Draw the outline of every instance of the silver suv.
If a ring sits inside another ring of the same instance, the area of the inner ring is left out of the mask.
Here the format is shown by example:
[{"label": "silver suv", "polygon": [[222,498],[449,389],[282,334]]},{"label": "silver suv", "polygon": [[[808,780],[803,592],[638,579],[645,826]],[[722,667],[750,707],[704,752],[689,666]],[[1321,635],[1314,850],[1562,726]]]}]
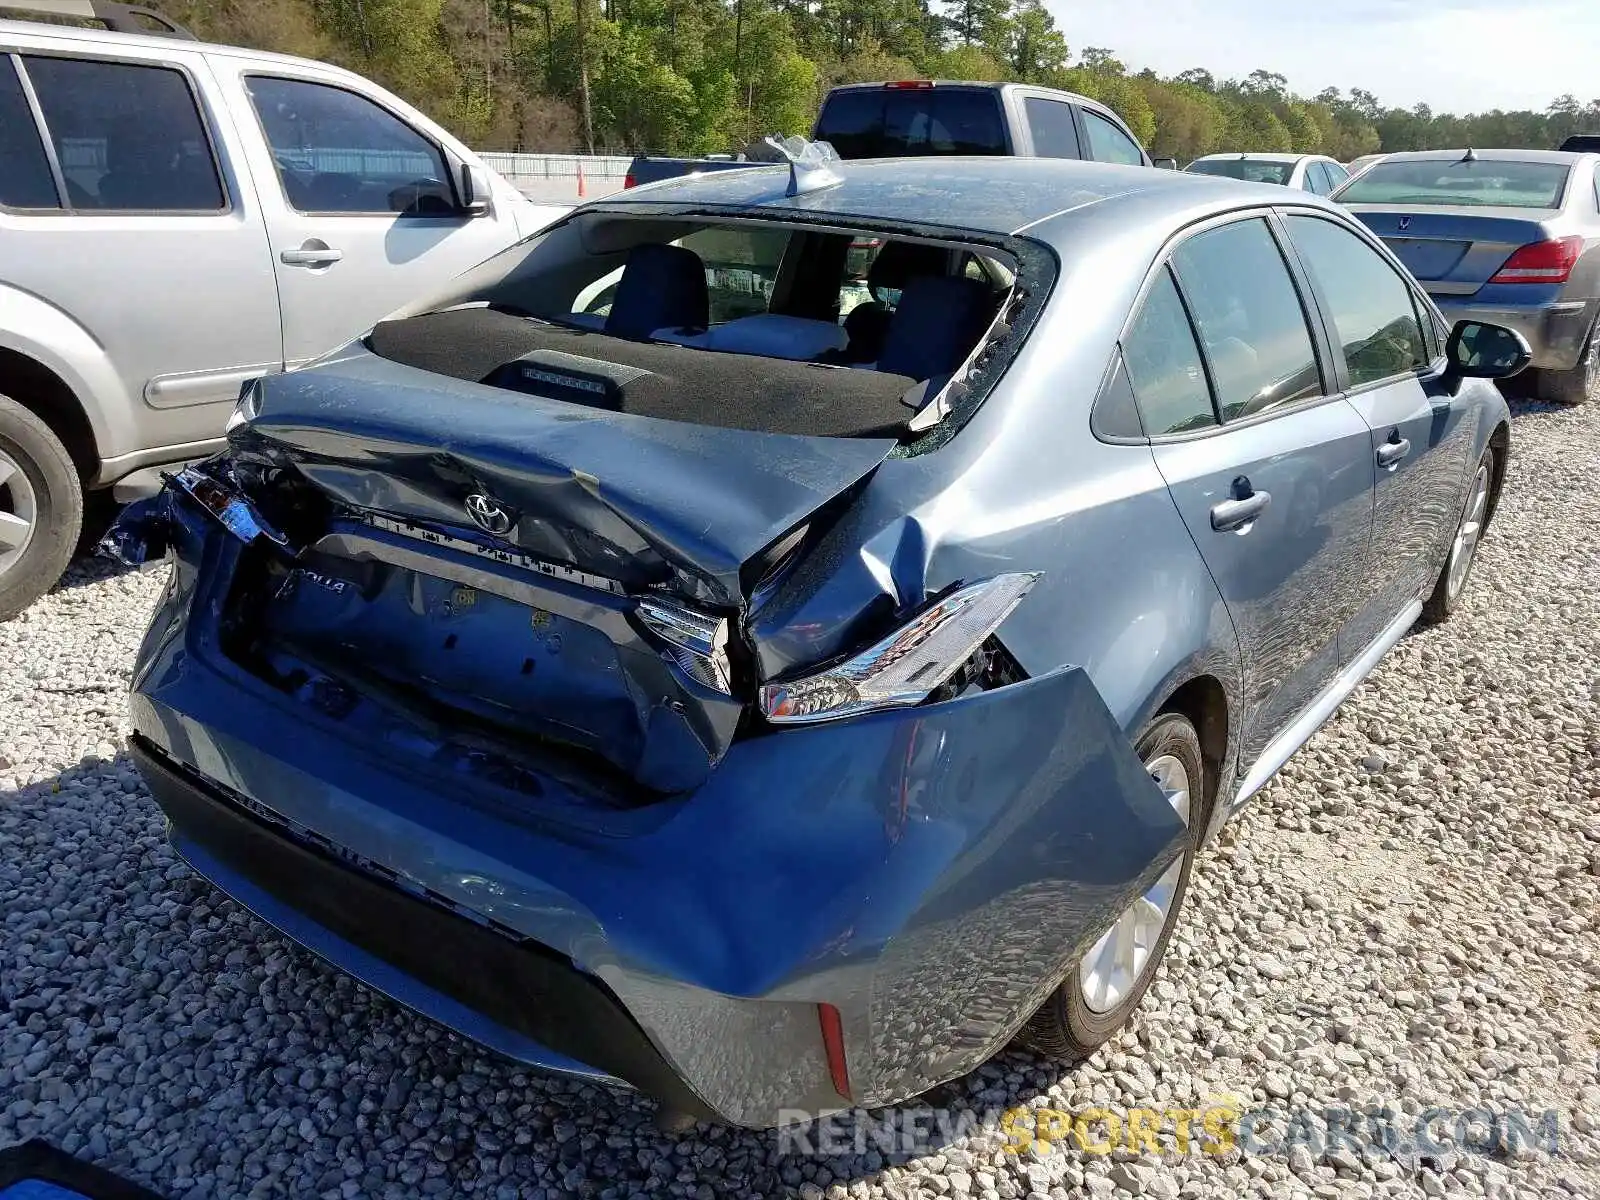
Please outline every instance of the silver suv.
[{"label": "silver suv", "polygon": [[124,33],[132,10],[94,0],[0,0],[0,8],[97,15],[105,29],[0,19],[0,620],[13,615],[56,582],[80,538],[86,508],[155,490],[159,468],[212,453],[243,382],[314,359],[359,333],[402,302],[431,289],[546,223],[563,209],[535,206],[450,135],[398,98],[351,72],[298,58],[199,43],[177,26],[157,36]]}]

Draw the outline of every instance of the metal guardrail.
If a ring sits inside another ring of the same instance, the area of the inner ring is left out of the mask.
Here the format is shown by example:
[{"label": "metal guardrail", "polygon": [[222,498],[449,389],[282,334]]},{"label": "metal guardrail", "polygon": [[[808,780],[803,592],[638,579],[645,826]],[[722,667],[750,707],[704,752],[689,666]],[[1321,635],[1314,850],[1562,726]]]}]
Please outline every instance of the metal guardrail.
[{"label": "metal guardrail", "polygon": [[497,152],[480,152],[480,156],[486,165],[513,182],[540,180],[575,180],[581,175],[587,179],[607,180],[624,178],[632,159],[626,156]]}]

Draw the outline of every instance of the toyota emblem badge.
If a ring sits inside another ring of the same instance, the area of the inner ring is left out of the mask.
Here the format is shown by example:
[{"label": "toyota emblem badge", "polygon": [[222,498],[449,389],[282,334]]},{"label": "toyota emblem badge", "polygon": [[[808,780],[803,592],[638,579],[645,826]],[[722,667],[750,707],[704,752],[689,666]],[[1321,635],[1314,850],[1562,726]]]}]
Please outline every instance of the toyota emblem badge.
[{"label": "toyota emblem badge", "polygon": [[465,503],[466,512],[475,525],[492,535],[503,536],[510,531],[514,522],[511,512],[503,505],[484,492],[474,492],[467,497]]}]

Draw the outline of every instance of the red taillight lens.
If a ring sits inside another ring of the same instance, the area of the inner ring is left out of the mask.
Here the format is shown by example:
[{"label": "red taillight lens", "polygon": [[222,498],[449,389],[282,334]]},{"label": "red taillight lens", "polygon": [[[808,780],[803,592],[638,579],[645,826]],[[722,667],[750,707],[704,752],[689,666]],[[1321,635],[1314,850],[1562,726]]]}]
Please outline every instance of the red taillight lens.
[{"label": "red taillight lens", "polygon": [[633,188],[636,184],[635,178],[631,173],[625,175],[623,185],[624,189]]},{"label": "red taillight lens", "polygon": [[931,89],[935,86],[933,80],[904,80],[887,82],[883,85],[886,89],[917,90]]},{"label": "red taillight lens", "polygon": [[1580,236],[1569,236],[1563,238],[1524,245],[1511,255],[1492,278],[1490,283],[1529,283],[1556,284],[1566,282],[1584,247],[1584,238]]},{"label": "red taillight lens", "polygon": [[836,1091],[844,1098],[852,1099],[846,1061],[841,1016],[836,1007],[827,1003],[818,1003],[818,1010],[822,1036],[831,1079]]}]

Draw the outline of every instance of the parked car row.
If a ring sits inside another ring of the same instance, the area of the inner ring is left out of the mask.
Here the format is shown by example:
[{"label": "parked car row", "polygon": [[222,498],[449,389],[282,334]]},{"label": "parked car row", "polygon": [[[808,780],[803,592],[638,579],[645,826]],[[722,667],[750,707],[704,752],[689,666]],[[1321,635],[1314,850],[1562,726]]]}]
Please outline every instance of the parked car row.
[{"label": "parked car row", "polygon": [[1530,343],[1535,394],[1548,401],[1575,405],[1600,394],[1600,158],[1581,137],[1569,139],[1562,151],[1470,149],[1391,153],[1355,160],[1349,173],[1330,159],[1310,155],[1244,154],[1209,155],[1189,163],[1188,172],[1266,182],[1329,195],[1385,240],[1449,319],[1489,321],[1517,329]]},{"label": "parked car row", "polygon": [[[889,1105],[971,1070],[1013,1039],[1065,1060],[1088,1054],[1127,1020],[1153,979],[1205,842],[1278,771],[1413,624],[1456,611],[1506,476],[1510,412],[1493,382],[1550,358],[1587,245],[1572,189],[1595,191],[1594,156],[1384,158],[1324,198],[1338,164],[1227,155],[1216,171],[1160,172],[1109,109],[1044,89],[918,81],[837,88],[818,122],[832,145],[786,148],[787,162],[670,179],[594,201],[546,225],[442,130],[364,80],[314,64],[186,42],[0,24],[0,336],[36,347],[0,417],[0,473],[18,566],[37,572],[76,531],[75,489],[186,461],[115,521],[106,545],[128,565],[172,570],[132,672],[131,751],[189,864],[287,935],[417,1011],[530,1065],[639,1087],[676,1113],[766,1127],[783,1113]],[[991,970],[971,970],[1018,928],[1028,941]],[[1227,178],[1256,162],[1302,190]],[[1460,199],[1507,211],[1493,228],[1453,210]],[[26,594],[30,575],[0,575],[0,608]],[[1438,199],[1438,229],[1391,211]]]}]

